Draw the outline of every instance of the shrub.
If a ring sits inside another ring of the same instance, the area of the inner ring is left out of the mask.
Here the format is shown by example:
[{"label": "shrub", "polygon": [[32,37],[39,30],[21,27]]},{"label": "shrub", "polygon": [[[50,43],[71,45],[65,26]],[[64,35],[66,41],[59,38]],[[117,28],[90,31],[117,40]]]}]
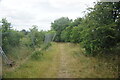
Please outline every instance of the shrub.
[{"label": "shrub", "polygon": [[44,54],[40,51],[34,51],[32,57],[31,55],[32,60],[40,60],[42,55]]}]

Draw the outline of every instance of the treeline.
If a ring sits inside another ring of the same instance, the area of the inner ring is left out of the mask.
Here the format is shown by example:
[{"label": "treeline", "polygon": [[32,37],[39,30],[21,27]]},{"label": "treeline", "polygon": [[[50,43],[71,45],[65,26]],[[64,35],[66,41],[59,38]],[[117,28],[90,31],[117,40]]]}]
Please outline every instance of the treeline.
[{"label": "treeline", "polygon": [[109,51],[113,50],[114,47],[119,46],[120,46],[120,2],[97,2],[94,6],[94,8],[88,8],[87,10],[87,14],[82,18],[78,18],[74,20],[74,21],[66,17],[63,17],[58,19],[51,23],[52,30],[55,30],[56,32],[56,36],[54,40],[54,41],[61,42],[68,42],[77,43],[81,43],[85,49],[87,54],[91,54],[104,53],[107,51]]},{"label": "treeline", "polygon": [[24,29],[20,31],[15,30],[11,27],[11,23],[10,23],[5,19],[7,18],[4,18],[1,20],[2,26],[0,30],[2,33],[2,47],[5,53],[9,53],[9,51],[12,51],[10,50],[16,47],[24,47],[24,46],[29,48],[34,49],[37,47],[38,47],[40,48],[44,42],[45,40],[45,35],[48,34],[53,34],[53,32],[51,31],[42,31],[42,30],[40,31],[36,28],[39,26],[33,25],[29,30],[29,31],[24,30]]}]

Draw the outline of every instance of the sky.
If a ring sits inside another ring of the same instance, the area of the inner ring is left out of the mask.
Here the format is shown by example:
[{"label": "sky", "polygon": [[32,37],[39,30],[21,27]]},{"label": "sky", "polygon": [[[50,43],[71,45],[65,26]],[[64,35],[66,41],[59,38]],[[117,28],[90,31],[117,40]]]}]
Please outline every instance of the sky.
[{"label": "sky", "polygon": [[29,27],[30,29],[32,25],[37,25],[39,30],[50,30],[51,22],[52,22],[56,19],[60,18],[61,17],[67,17],[74,20],[75,19],[79,17],[83,17],[85,13],[83,12],[85,11],[87,7],[93,7],[93,2],[97,2],[97,0],[0,0],[0,21],[3,18],[5,18],[10,22],[14,29],[19,30],[26,29],[24,30],[29,30]]}]

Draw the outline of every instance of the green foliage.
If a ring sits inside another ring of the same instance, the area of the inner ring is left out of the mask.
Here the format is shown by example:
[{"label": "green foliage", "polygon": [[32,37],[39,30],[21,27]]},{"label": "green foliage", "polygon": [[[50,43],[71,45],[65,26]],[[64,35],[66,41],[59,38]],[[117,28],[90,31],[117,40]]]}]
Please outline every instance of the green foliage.
[{"label": "green foliage", "polygon": [[41,58],[40,57],[44,54],[42,52],[37,50],[38,51],[34,51],[32,56],[31,57],[32,60],[40,60]]},{"label": "green foliage", "polygon": [[34,24],[30,30],[30,31],[23,30],[21,31],[17,31],[12,29],[11,27],[11,23],[9,23],[4,17],[1,22],[3,23],[2,27],[2,31],[3,49],[6,51],[8,51],[9,47],[18,46],[21,44],[32,48],[39,47],[45,42],[48,43],[48,45],[45,45],[44,48],[45,50],[49,45],[49,41],[53,41],[54,34],[56,34],[54,41],[63,42],[69,42],[78,43],[82,43],[86,51],[86,53],[90,54],[101,53],[112,50],[116,45],[120,43],[120,10],[119,12],[120,6],[119,8],[120,4],[119,3],[105,2],[107,3],[101,2],[97,2],[94,6],[93,8],[89,8],[87,9],[88,13],[82,18],[78,18],[73,21],[67,17],[62,17],[58,19],[51,23],[51,26],[52,30],[48,31],[38,31],[36,24],[35,26]]},{"label": "green foliage", "polygon": [[45,43],[46,44],[52,42],[50,41],[54,41],[56,33],[55,31],[51,30],[49,32],[48,30],[45,34],[44,44]]},{"label": "green foliage", "polygon": [[20,42],[20,38],[22,37],[19,33],[19,32],[12,30],[11,31],[9,34],[8,41],[9,39],[9,44],[12,46],[18,46]]},{"label": "green foliage", "polygon": [[44,42],[45,33],[48,33],[43,31],[38,31],[37,26],[35,25],[31,26],[34,27],[30,29],[30,31],[23,30],[21,31],[17,31],[12,29],[11,24],[12,23],[10,23],[5,19],[7,18],[3,18],[1,22],[3,23],[2,26],[2,30],[1,28],[2,34],[2,43],[3,51],[4,49],[5,53],[9,53],[9,52],[12,46],[12,48],[19,46],[18,47],[21,45],[24,46],[31,48],[29,47],[33,48],[37,47],[41,47],[41,46]]},{"label": "green foliage", "polygon": [[56,20],[52,23],[51,24],[52,30],[55,30],[56,32],[55,42],[56,41],[62,41],[61,36],[61,34],[64,29],[69,26],[72,20],[68,19],[70,18],[64,17],[62,17]]},{"label": "green foliage", "polygon": [[21,36],[18,31],[16,31],[12,30],[10,26],[11,26],[11,22],[10,24],[4,17],[1,22],[3,23],[2,28],[2,46],[5,52],[7,52],[9,48],[9,47],[18,46],[20,41]]},{"label": "green foliage", "polygon": [[46,43],[48,44],[44,44],[42,47],[42,50],[47,50],[51,45],[51,43]]},{"label": "green foliage", "polygon": [[30,47],[31,43],[32,45],[31,39],[27,36],[24,37],[20,39],[20,44],[22,45],[26,45],[24,46]]},{"label": "green foliage", "polygon": [[61,36],[61,40],[66,42],[70,42],[70,37],[72,29],[72,27],[68,26],[70,27],[66,27],[65,30],[62,31]]},{"label": "green foliage", "polygon": [[70,35],[71,40],[70,41],[75,43],[79,43],[81,39],[80,38],[80,34],[79,27],[76,26],[72,28],[71,37]]},{"label": "green foliage", "polygon": [[77,26],[81,24],[82,18],[78,18],[74,20],[71,24],[72,27]]},{"label": "green foliage", "polygon": [[28,34],[31,42],[30,46],[33,47],[38,46],[39,48],[44,41],[44,37],[45,35],[43,31],[38,31],[37,26],[35,25],[31,26],[34,28],[30,29],[30,33]]},{"label": "green foliage", "polygon": [[116,26],[117,26],[115,22],[114,21],[112,12],[113,10],[112,5],[114,4],[110,3],[97,3],[94,8],[93,7],[90,13],[88,13],[88,14],[85,18],[82,24],[83,28],[84,26],[82,33],[81,31],[82,40],[83,38],[82,44],[83,42],[84,48],[85,48],[87,53],[90,54],[98,53],[103,52],[101,53],[108,51],[110,51],[112,47],[113,48],[117,43],[116,39],[117,41],[116,33],[117,35],[116,31],[117,33]]},{"label": "green foliage", "polygon": [[106,53],[106,51],[110,51],[119,43],[120,43],[120,11],[119,12],[120,6],[119,8],[120,4],[119,3],[105,2],[107,3],[101,2],[97,2],[94,6],[93,8],[88,8],[88,13],[82,18],[78,18],[73,21],[72,21],[66,26],[62,27],[65,21],[63,18],[58,19],[54,21],[55,22],[51,24],[51,26],[57,33],[56,39],[59,41],[69,42],[78,43],[82,43],[85,49],[87,54],[91,54]]}]

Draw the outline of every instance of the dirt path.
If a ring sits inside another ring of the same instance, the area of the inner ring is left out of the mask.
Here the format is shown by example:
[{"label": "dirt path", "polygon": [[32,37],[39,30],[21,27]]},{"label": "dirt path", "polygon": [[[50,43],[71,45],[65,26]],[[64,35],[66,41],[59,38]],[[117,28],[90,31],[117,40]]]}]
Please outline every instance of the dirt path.
[{"label": "dirt path", "polygon": [[70,73],[69,75],[67,68],[68,68],[68,59],[69,55],[65,54],[69,52],[66,50],[65,49],[65,45],[61,44],[59,46],[60,54],[59,52],[60,56],[60,64],[59,68],[58,77],[63,78],[64,77],[65,78],[69,78],[70,77]]}]

